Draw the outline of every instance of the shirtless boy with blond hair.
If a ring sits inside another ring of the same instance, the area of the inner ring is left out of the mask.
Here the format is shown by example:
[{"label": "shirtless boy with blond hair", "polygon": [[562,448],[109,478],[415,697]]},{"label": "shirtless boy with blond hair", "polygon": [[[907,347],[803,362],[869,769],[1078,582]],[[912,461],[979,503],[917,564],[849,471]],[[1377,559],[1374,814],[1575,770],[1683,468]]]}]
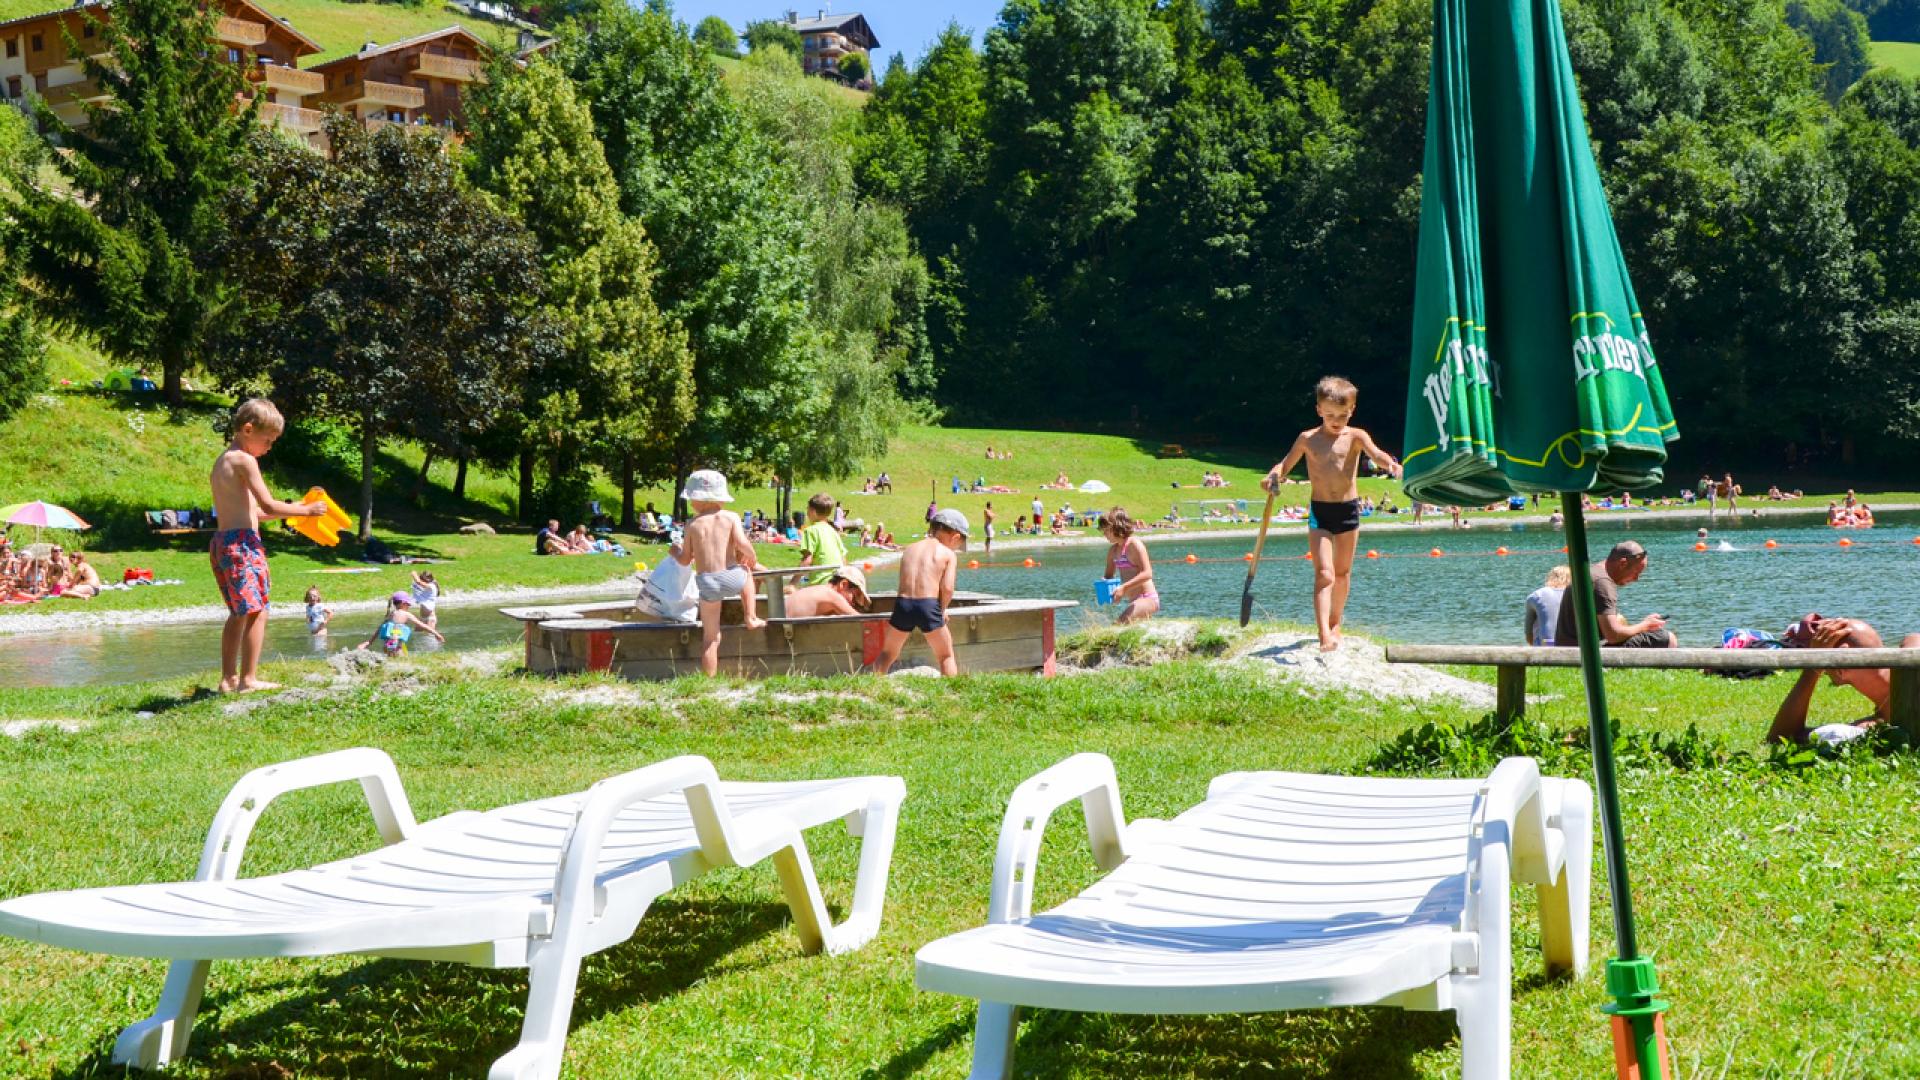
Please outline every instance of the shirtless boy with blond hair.
[{"label": "shirtless boy with blond hair", "polygon": [[1320,647],[1324,653],[1339,649],[1340,631],[1349,590],[1360,522],[1360,507],[1356,478],[1362,454],[1395,478],[1401,475],[1400,463],[1376,446],[1367,431],[1349,425],[1357,403],[1357,387],[1343,377],[1327,376],[1315,386],[1316,409],[1322,424],[1300,434],[1284,459],[1261,482],[1266,491],[1275,492],[1296,463],[1305,458],[1311,488],[1309,539],[1315,574],[1313,604]]},{"label": "shirtless boy with blond hair", "polygon": [[263,520],[322,515],[328,511],[324,502],[309,504],[286,502],[273,498],[265,485],[258,462],[282,433],[286,423],[277,408],[265,398],[252,398],[235,408],[230,425],[230,444],[215,461],[209,478],[215,513],[221,528],[210,541],[210,559],[217,583],[230,612],[222,631],[220,693],[273,689],[275,684],[259,680],[255,674],[263,643],[269,603],[270,575],[258,524]]},{"label": "shirtless boy with blond hair", "polygon": [[888,673],[914,631],[924,634],[943,677],[959,674],[950,631],[946,625],[945,612],[955,590],[958,561],[955,553],[964,548],[970,530],[965,516],[952,508],[939,510],[929,521],[927,537],[904,548],[900,564],[897,598],[887,624],[882,648],[871,669],[882,675]]},{"label": "shirtless boy with blond hair", "polygon": [[696,516],[685,525],[681,549],[674,554],[684,564],[690,561],[694,569],[702,636],[701,670],[708,676],[717,675],[723,605],[726,597],[739,595],[746,629],[758,629],[766,624],[757,614],[757,593],[751,572],[758,567],[755,552],[737,515],[723,508],[732,500],[724,475],[714,470],[693,471],[682,494]]}]

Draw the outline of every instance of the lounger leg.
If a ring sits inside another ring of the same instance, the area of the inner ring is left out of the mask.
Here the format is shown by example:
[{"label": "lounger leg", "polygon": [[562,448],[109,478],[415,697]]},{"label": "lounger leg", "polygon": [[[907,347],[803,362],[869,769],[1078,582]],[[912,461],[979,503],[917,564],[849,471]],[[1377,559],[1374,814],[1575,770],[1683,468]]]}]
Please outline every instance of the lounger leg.
[{"label": "lounger leg", "polygon": [[582,958],[560,944],[557,933],[554,939],[541,944],[529,961],[530,990],[521,1039],[514,1049],[495,1062],[488,1073],[489,1080],[555,1080],[559,1075]]},{"label": "lounger leg", "polygon": [[112,1055],[112,1063],[147,1070],[158,1069],[176,1061],[185,1055],[211,964],[204,960],[176,960],[169,967],[161,998],[153,1015],[125,1028],[117,1038]]},{"label": "lounger leg", "polygon": [[847,818],[849,832],[863,841],[851,909],[842,924],[832,924],[803,839],[796,833],[792,844],[771,856],[805,953],[825,952],[834,955],[858,949],[878,934],[894,845],[899,806],[904,793],[904,788],[874,796],[865,809]]},{"label": "lounger leg", "polygon": [[972,1069],[967,1080],[1011,1080],[1019,1013],[1017,1006],[1002,1003],[982,1001],[978,1008]]},{"label": "lounger leg", "polygon": [[1564,839],[1565,865],[1556,884],[1537,888],[1544,958],[1548,974],[1570,973],[1578,978],[1588,966],[1593,797],[1590,789],[1583,781],[1553,781],[1558,787],[1558,805],[1551,806]]},{"label": "lounger leg", "polygon": [[1456,996],[1456,1015],[1461,1034],[1463,1080],[1509,1080],[1511,1060],[1511,984],[1503,977],[1496,985],[1483,974],[1472,992]]}]

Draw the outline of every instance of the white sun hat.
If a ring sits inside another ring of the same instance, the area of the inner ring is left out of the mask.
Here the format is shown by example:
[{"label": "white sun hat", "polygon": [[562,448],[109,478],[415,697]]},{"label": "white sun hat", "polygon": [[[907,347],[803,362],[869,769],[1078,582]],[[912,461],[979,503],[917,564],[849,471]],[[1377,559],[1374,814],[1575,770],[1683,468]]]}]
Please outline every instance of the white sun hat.
[{"label": "white sun hat", "polygon": [[701,502],[728,503],[734,501],[728,490],[727,481],[723,474],[716,470],[695,470],[689,477],[681,496],[689,502]]}]

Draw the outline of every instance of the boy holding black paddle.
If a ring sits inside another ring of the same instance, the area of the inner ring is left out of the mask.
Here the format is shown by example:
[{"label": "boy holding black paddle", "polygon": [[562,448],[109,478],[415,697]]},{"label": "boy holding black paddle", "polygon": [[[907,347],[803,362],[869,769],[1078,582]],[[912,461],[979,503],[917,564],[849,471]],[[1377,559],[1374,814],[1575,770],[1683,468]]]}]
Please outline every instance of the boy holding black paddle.
[{"label": "boy holding black paddle", "polygon": [[1366,431],[1349,425],[1357,403],[1357,388],[1345,378],[1331,376],[1321,379],[1315,389],[1316,408],[1322,424],[1300,434],[1286,456],[1262,481],[1265,490],[1276,493],[1284,477],[1304,456],[1311,486],[1309,536],[1315,571],[1313,606],[1321,651],[1337,651],[1357,544],[1360,513],[1356,476],[1363,454],[1395,479],[1402,475],[1399,462],[1377,447]]}]

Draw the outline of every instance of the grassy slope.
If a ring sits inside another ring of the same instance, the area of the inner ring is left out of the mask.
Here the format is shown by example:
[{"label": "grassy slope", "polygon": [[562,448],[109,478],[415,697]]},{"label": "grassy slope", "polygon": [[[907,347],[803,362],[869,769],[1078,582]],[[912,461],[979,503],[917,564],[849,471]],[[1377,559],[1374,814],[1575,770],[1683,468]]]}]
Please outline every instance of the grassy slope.
[{"label": "grassy slope", "polygon": [[1875,66],[1889,68],[1907,75],[1920,75],[1920,42],[1876,41],[1870,43],[1869,50],[1870,59]]},{"label": "grassy slope", "polygon": [[[657,905],[631,941],[587,963],[568,1045],[567,1076],[962,1077],[971,1045],[971,1002],[914,991],[912,956],[919,944],[982,919],[999,812],[1019,779],[1072,752],[1097,748],[1116,759],[1130,816],[1166,816],[1202,797],[1207,777],[1242,767],[1356,771],[1384,740],[1418,722],[1468,720],[1459,706],[1309,696],[1274,678],[1188,660],[1043,682],[1023,675],[924,680],[774,680],[728,699],[700,680],[627,688],[589,678],[474,677],[458,657],[441,657],[323,702],[275,703],[235,716],[211,700],[182,700],[183,683],[0,696],[0,719],[77,719],[96,727],[0,740],[0,894],[186,876],[224,789],[244,771],[269,761],[354,745],[379,745],[394,754],[420,817],[580,788],[596,778],[686,751],[710,755],[726,777],[793,778],[893,771],[910,785],[882,930],[875,943],[844,957],[802,957],[769,870],[719,871]],[[1629,758],[1622,768],[1642,942],[1657,955],[1681,1075],[1799,1078],[1920,1076],[1920,939],[1914,919],[1916,764],[1898,756],[1794,771],[1768,766],[1683,772]],[[429,1077],[478,1074],[517,1037],[525,975],[390,960],[220,962],[183,1078],[271,1075]],[[1064,1077],[1452,1077],[1459,1067],[1448,1014],[1348,1010],[1249,1017],[1107,1017],[1038,1012],[1023,1030],[1020,1063],[1032,1075]],[[0,938],[0,1074],[103,1076],[114,1032],[149,1009],[162,977],[159,961],[100,958]],[[1553,1078],[1610,1075],[1600,963],[1611,943],[1606,886],[1595,852],[1594,969],[1578,983],[1542,983],[1527,890],[1516,890],[1515,1076]],[[1649,672],[1610,676],[1615,713],[1626,729],[1680,732],[1688,723],[1749,748],[1785,685]],[[375,841],[352,787],[287,796],[267,813],[248,852],[250,875],[347,855]],[[1071,812],[1049,830],[1037,901],[1053,905],[1096,876]],[[1539,674],[1533,716],[1560,732],[1581,727],[1579,686],[1571,672]],[[836,829],[809,836],[831,903],[846,903],[854,849]],[[1823,719],[1845,717],[1853,702],[1831,690],[1815,700]],[[269,672],[294,683],[310,664]]]}]

